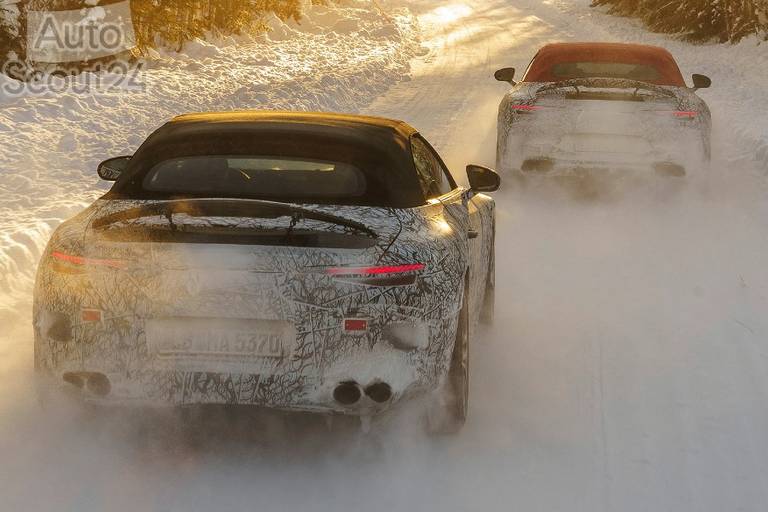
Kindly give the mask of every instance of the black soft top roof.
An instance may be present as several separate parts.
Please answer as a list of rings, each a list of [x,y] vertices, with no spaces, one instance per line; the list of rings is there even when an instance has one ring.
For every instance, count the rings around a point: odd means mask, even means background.
[[[252,129],[262,127],[266,129],[283,128],[319,133],[346,133],[351,136],[357,134],[365,136],[390,136],[397,139],[406,140],[417,131],[403,121],[371,116],[317,112],[272,111],[232,111],[230,112],[194,113],[177,116],[164,127],[172,131],[192,129],[209,129],[218,131],[230,124],[233,129]]]
[[[361,163],[365,162],[370,173],[378,175],[384,187],[389,191],[385,206],[413,207],[424,203],[424,197],[419,184],[410,148],[410,137],[417,132],[413,127],[401,121],[376,117],[345,114],[268,111],[233,111],[179,115],[153,133],[137,151],[124,174],[112,190],[113,194],[137,197],[140,191],[139,181],[148,170],[159,162],[185,155],[215,153],[225,147],[232,154],[246,154],[250,152],[280,154],[294,154],[306,151],[318,157],[327,154]]]

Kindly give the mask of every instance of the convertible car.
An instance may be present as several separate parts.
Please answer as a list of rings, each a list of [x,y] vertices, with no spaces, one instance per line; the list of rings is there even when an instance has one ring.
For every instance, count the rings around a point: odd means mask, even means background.
[[[501,102],[498,115],[497,142],[497,169],[518,173],[523,176],[564,176],[596,172],[621,174],[634,170],[667,176],[681,177],[706,167],[710,157],[711,116],[707,105],[694,91],[711,86],[711,80],[703,75],[693,74],[693,88],[687,87],[672,55],[663,48],[630,44],[594,43],[560,43],[546,45],[534,57],[520,82],[514,82],[515,68],[504,68],[497,71],[494,78],[514,85]]]
[[[62,387],[89,404],[180,406],[203,404],[245,404],[278,409],[373,417],[403,399],[424,394],[428,399],[428,426],[434,432],[454,432],[465,422],[468,396],[468,343],[476,322],[492,318],[494,276],[494,201],[484,193],[499,188],[499,176],[487,167],[467,166],[470,190],[458,185],[436,152],[418,132],[403,122],[362,116],[276,112],[235,112],[185,115],[172,120],[149,137],[133,156],[109,159],[98,167],[101,178],[116,181],[108,193],[55,231],[42,258],[37,277],[34,304],[35,363],[49,401]]]

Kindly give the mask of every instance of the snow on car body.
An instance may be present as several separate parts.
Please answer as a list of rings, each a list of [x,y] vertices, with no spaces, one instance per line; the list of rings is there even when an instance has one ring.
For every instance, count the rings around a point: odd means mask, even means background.
[[[681,176],[706,164],[710,156],[711,117],[707,104],[693,91],[710,86],[710,80],[702,75],[694,75],[694,88],[688,88],[672,55],[663,48],[642,45],[610,43],[558,43],[544,46],[534,57],[520,82],[514,83],[514,68],[504,68],[496,72],[496,79],[512,83],[514,87],[504,97],[499,107],[497,135],[497,170],[519,171],[526,175],[568,175],[580,170],[600,169],[605,171],[650,170],[663,175]]]
[[[466,331],[479,316],[493,281],[494,202],[476,191],[498,188],[498,176],[487,168],[467,167],[476,190],[459,188],[434,150],[413,128],[402,122],[367,117],[318,114],[240,112],[180,116],[159,129],[131,156],[102,163],[100,176],[117,180],[110,192],[56,230],[43,257],[36,284],[34,314],[36,368],[54,384],[77,388],[84,399],[100,403],[174,405],[207,404],[251,404],[282,409],[369,415],[381,411],[399,399],[447,386],[465,386],[450,412],[461,421],[466,411]]]

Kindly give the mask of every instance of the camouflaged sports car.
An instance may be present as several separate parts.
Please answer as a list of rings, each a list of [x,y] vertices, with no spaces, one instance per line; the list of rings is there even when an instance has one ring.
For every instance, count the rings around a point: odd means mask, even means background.
[[[592,173],[601,176],[612,173],[622,176],[634,172],[680,177],[706,169],[711,155],[711,116],[707,105],[694,91],[711,86],[709,77],[693,74],[693,88],[687,86],[672,55],[664,48],[642,45],[610,43],[558,43],[546,45],[534,57],[520,82],[514,80],[515,68],[502,68],[495,73],[496,79],[514,85],[502,101],[498,112],[497,169],[524,177],[543,176],[575,176]]]
[[[133,156],[107,160],[99,168],[100,177],[116,182],[107,194],[55,231],[40,263],[34,299],[35,361],[45,391],[63,387],[89,403],[129,405],[249,404],[278,409],[350,414],[370,418],[406,398],[427,394],[433,398],[428,417],[434,431],[455,431],[466,419],[468,393],[468,346],[476,321],[493,316],[495,202],[484,194],[500,187],[497,173],[481,166],[466,167],[471,190],[458,185],[436,152],[416,130],[403,122],[361,116],[299,113],[236,112],[185,115],[172,120],[149,137]]]

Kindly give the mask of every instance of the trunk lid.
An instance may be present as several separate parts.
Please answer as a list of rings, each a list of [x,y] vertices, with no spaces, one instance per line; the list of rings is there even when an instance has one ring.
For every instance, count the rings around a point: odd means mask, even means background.
[[[661,87],[628,81],[600,80],[574,80],[543,87],[538,91],[532,118],[545,139],[549,141],[556,151],[578,158],[591,159],[610,159],[612,155],[624,158],[628,155],[640,157],[653,153],[658,142],[662,142],[668,130],[675,130],[685,114],[679,111],[679,102],[673,92]]]
[[[327,269],[338,267],[372,265],[377,262],[386,248],[398,235],[397,223],[377,208],[377,215],[366,215],[359,207],[341,208],[342,214],[332,214],[322,208],[290,207],[247,201],[205,202],[202,209],[199,200],[173,205],[168,215],[168,202],[145,204],[102,214],[91,222],[86,245],[92,257],[124,262],[122,271],[100,273],[100,287],[130,290],[142,297],[142,303],[135,306],[147,317],[171,316],[277,319],[286,318],[285,304],[292,302],[322,305],[323,291],[333,285]]]
[[[255,372],[271,375],[307,366],[307,354],[298,353],[311,347],[313,361],[319,366],[329,344],[355,344],[354,339],[342,336],[344,318],[356,316],[373,317],[381,305],[368,288],[340,279],[331,269],[377,265],[401,231],[399,222],[390,209],[352,207],[344,208],[300,207],[305,214],[301,219],[282,214],[257,217],[221,216],[175,213],[171,219],[152,210],[147,217],[134,211],[147,205],[110,205],[92,219],[85,246],[89,249],[86,258],[111,264],[87,274],[89,293],[83,307],[100,309],[104,324],[127,339],[138,339],[155,368],[192,371]],[[329,246],[322,245],[326,233],[334,233]],[[246,244],[248,232],[257,233]]]

